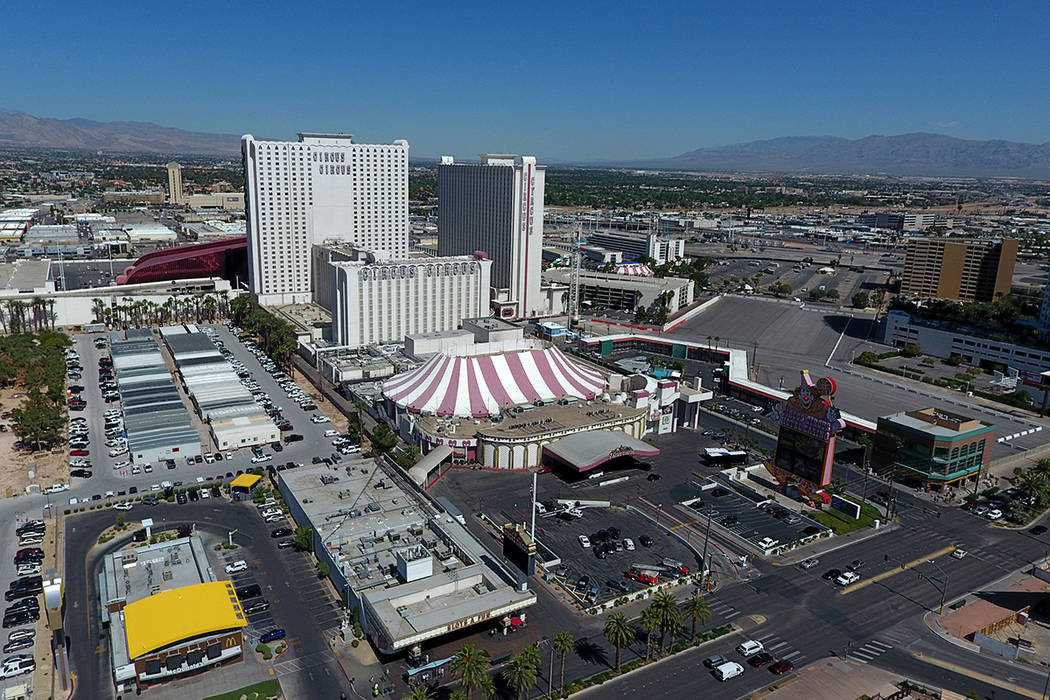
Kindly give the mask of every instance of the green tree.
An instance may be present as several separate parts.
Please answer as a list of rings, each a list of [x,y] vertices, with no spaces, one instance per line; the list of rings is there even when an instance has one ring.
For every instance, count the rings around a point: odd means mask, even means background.
[[[695,641],[696,637],[698,621],[708,622],[711,618],[711,612],[704,598],[700,595],[696,595],[686,600],[683,606],[683,610],[684,614],[690,617],[692,625],[691,634],[691,641]]]
[[[607,619],[603,628],[603,634],[606,640],[616,648],[616,664],[615,669],[618,674],[621,670],[622,648],[627,646],[634,637],[635,631],[633,627],[627,619],[622,613],[614,613]]]
[[[907,343],[901,352],[901,356],[908,358],[914,358],[922,355],[922,351],[919,345],[912,343]]]
[[[434,700],[434,696],[431,690],[425,686],[416,686],[406,695],[403,696],[403,700]]]
[[[646,649],[645,660],[648,661],[650,657],[652,646],[652,634],[656,629],[660,627],[660,621],[656,610],[650,605],[642,610],[639,620],[639,623],[646,632]]]
[[[322,579],[328,577],[331,571],[331,566],[327,562],[318,560],[317,565],[318,577]]]
[[[870,303],[870,299],[868,293],[861,291],[859,291],[853,295],[851,300],[854,308],[863,309],[868,307]]]
[[[826,295],[827,298],[833,300],[837,300],[840,298],[840,294],[838,290],[833,288],[834,289],[827,290]]]
[[[770,285],[769,290],[778,297],[784,297],[790,295],[792,292],[792,287],[781,281],[777,281]]]
[[[516,691],[518,700],[520,700],[525,692],[535,684],[538,676],[538,670],[532,659],[524,653],[517,656],[501,673],[509,686]]]
[[[665,643],[668,631],[671,631],[676,623],[680,624],[681,620],[681,613],[673,597],[664,590],[654,596],[653,601],[648,607],[654,609],[660,628],[660,643],[659,647],[661,655],[665,648]]]
[[[484,689],[492,684],[491,678],[487,675],[490,661],[488,653],[484,650],[472,644],[465,644],[453,658],[450,665],[452,675],[466,690],[467,700],[471,700],[473,690],[480,690],[484,693]]]
[[[397,436],[393,433],[385,422],[378,422],[371,437],[371,441],[373,450],[382,454],[390,451],[397,444]]]
[[[296,549],[307,552],[313,552],[314,536],[314,530],[309,527],[299,527],[295,529],[294,540]]]
[[[528,660],[534,666],[538,667],[542,662],[542,655],[538,648],[535,644],[528,645],[521,651],[520,656]]]
[[[560,654],[560,673],[559,692],[564,688],[564,678],[566,654],[574,648],[575,640],[571,633],[562,631],[555,634],[553,640],[553,644],[554,650]]]

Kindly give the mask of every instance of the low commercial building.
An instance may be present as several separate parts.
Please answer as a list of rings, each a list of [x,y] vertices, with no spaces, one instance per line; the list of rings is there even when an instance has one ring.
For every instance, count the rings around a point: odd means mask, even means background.
[[[927,488],[942,488],[948,485],[962,484],[979,479],[982,471],[988,468],[995,439],[995,426],[979,420],[934,407],[899,413],[879,418],[870,459],[871,467],[878,473],[892,476],[899,480],[918,481]]]
[[[148,329],[129,329],[125,340],[119,330],[110,333],[110,346],[115,376],[122,405],[129,450],[132,461],[138,464],[145,464],[166,459],[199,455],[201,451],[200,436],[190,422],[190,418],[163,358],[161,351]]]
[[[614,251],[619,251],[632,260],[637,260],[643,256],[654,259],[658,266],[684,257],[684,252],[685,238],[669,238],[650,233],[635,233],[611,231],[592,232],[587,235],[587,243]]]
[[[1041,373],[1050,369],[1050,350],[970,334],[961,329],[948,329],[926,324],[903,311],[894,310],[887,313],[885,320],[883,343],[900,348],[910,344],[918,345],[924,354],[946,359],[954,354],[961,356],[966,364],[987,365],[996,364],[1026,372]]]
[[[388,469],[382,461],[360,458],[330,466],[324,464],[277,472],[278,488],[298,524],[314,528],[314,550],[319,559],[329,564],[331,581],[344,595],[379,652],[390,654],[406,652],[416,658],[443,638],[477,625],[509,626],[513,617],[524,618],[524,610],[536,602],[535,593],[517,584],[517,576],[496,563],[500,560],[455,519],[445,516],[418,492],[402,482],[398,470]]]
[[[197,537],[186,537],[150,545],[114,551],[106,555],[98,575],[102,630],[106,640],[116,694],[139,692],[144,688],[242,660],[243,629],[248,623],[231,581],[216,581],[203,542]]]
[[[640,307],[648,307],[663,300],[669,312],[673,313],[693,302],[694,294],[694,281],[684,278],[635,276],[586,270],[580,272],[580,300],[607,309],[632,311]],[[570,284],[571,271],[564,268],[551,268],[543,272],[544,281],[556,284]]]
[[[271,443],[280,440],[280,431],[239,378],[233,368],[208,335],[184,326],[167,326],[160,331],[177,367],[183,388],[191,398],[202,420],[209,425],[217,447],[222,450]]]

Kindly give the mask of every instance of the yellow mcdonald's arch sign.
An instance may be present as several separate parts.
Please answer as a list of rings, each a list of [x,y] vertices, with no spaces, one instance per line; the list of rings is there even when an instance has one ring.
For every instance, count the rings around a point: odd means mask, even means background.
[[[237,645],[237,641],[235,637],[229,636],[224,639],[224,648],[231,648]]]

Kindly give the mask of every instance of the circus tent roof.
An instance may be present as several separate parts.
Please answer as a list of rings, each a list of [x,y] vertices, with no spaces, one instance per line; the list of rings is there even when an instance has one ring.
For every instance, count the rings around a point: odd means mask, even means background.
[[[548,348],[477,356],[455,357],[439,353],[416,369],[393,377],[383,385],[383,396],[410,412],[442,416],[481,417],[498,414],[502,408],[520,404],[569,396],[590,400],[604,391],[607,383],[601,374],[576,363],[556,348]]]

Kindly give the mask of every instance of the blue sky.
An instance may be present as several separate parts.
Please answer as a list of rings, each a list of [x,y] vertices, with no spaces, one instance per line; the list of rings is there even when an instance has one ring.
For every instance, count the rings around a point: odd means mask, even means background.
[[[664,3],[484,2],[375,3],[331,2],[87,3],[58,0],[42,5],[24,2],[6,3],[0,55],[0,106],[42,116],[148,121],[195,130],[293,139],[297,131],[344,130],[363,142],[407,138],[416,156],[473,155],[483,151],[533,153],[549,161],[666,157],[697,148],[779,136],[826,134],[847,137],[929,131],[966,138],[1050,142],[1050,2],[901,2],[668,2]]]

